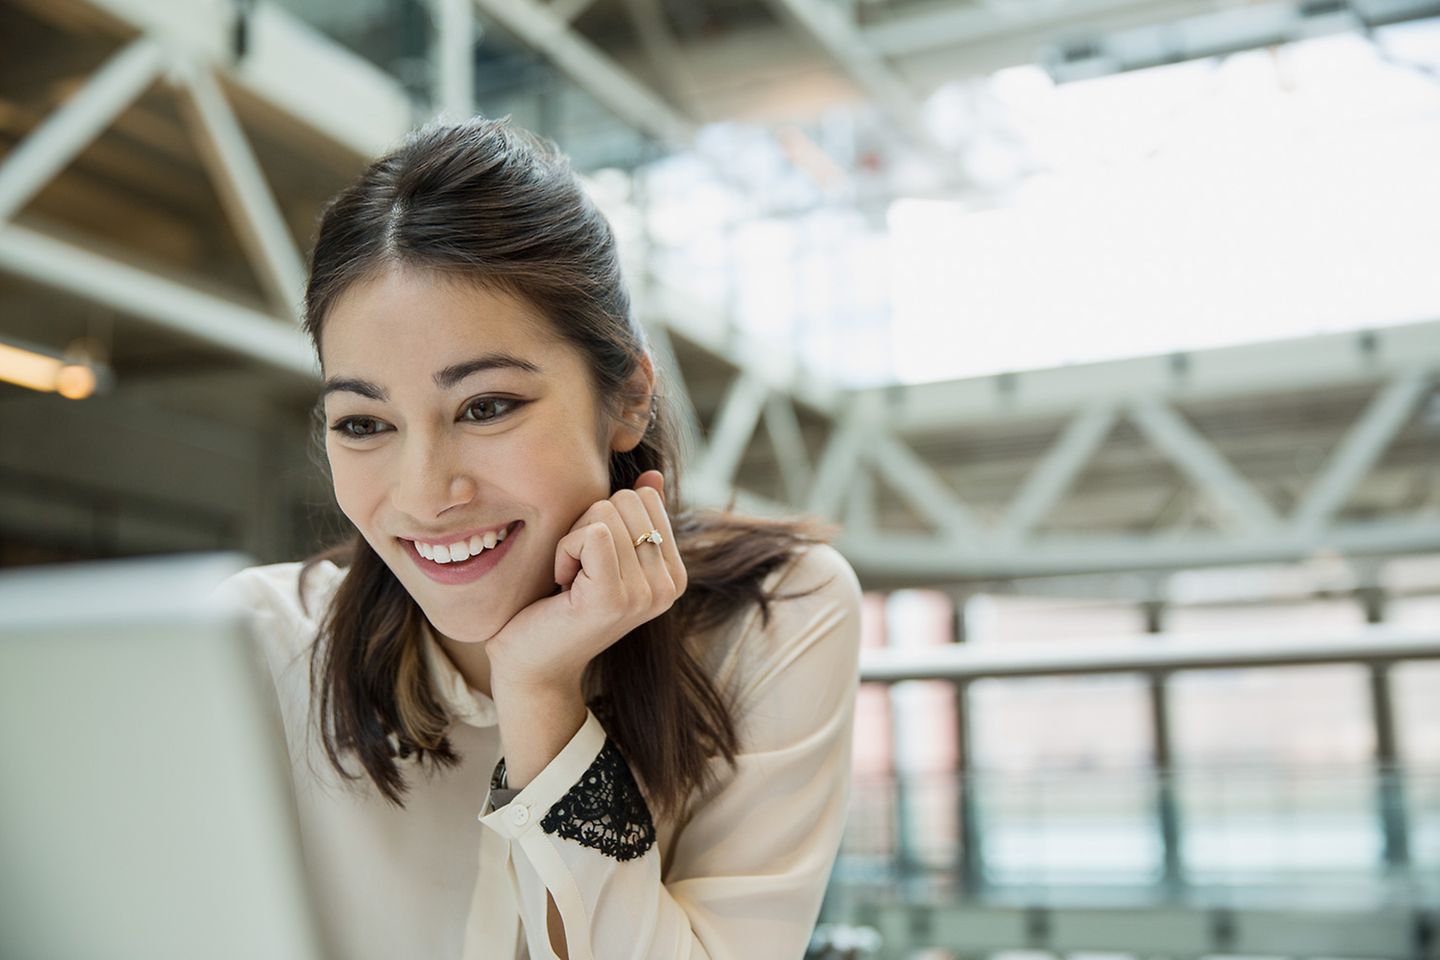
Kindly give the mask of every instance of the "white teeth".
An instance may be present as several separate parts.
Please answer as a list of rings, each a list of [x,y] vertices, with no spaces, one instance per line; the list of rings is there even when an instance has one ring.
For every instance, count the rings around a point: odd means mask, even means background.
[[[438,563],[459,562],[479,554],[484,550],[493,548],[508,536],[508,527],[495,531],[489,531],[482,535],[475,535],[468,540],[446,545],[429,544],[415,541],[416,550],[424,557]]]

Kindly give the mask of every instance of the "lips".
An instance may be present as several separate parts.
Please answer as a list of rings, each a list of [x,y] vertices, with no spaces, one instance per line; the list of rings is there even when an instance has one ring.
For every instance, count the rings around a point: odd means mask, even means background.
[[[507,555],[513,542],[522,535],[525,526],[523,521],[516,521],[510,528],[506,538],[493,548],[488,548],[462,561],[454,561],[442,564],[428,559],[419,553],[418,546],[414,541],[402,540],[413,562],[433,581],[445,584],[461,584],[473,582],[493,570]]]
[[[484,530],[483,534],[477,530],[464,533],[438,535],[430,537],[401,538],[413,541],[422,556],[440,563],[459,562],[451,559],[454,545],[459,544],[465,548],[465,560],[478,555],[484,550],[495,548],[521,522],[517,520],[502,527],[492,527]]]

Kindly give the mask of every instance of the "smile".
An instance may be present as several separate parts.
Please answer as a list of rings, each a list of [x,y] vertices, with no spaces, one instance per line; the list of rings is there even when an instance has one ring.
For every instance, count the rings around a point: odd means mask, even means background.
[[[440,562],[433,558],[442,549],[408,540],[403,540],[407,552],[419,568],[431,579],[439,583],[458,584],[473,582],[493,569],[505,556],[523,528],[523,521],[515,521],[505,532],[503,539],[496,537],[493,546],[485,545],[489,538],[476,545],[481,549],[463,559]]]

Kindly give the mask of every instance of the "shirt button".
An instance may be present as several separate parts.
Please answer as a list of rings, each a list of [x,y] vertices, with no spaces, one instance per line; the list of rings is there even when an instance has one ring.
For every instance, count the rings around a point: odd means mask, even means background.
[[[522,826],[529,822],[530,816],[530,812],[528,806],[521,804],[511,803],[508,807],[508,817],[511,823],[516,826]]]

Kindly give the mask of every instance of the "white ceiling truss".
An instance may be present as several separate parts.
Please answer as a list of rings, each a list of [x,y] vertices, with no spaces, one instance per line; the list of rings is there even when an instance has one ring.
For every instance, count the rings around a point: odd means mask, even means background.
[[[36,128],[0,164],[0,267],[40,283],[63,288],[223,348],[263,353],[268,361],[295,371],[311,371],[308,348],[296,327],[305,270],[301,254],[277,210],[274,199],[236,118],[212,73],[212,66],[185,55],[144,34],[110,57],[79,89]],[[276,318],[176,281],[97,254],[64,239],[13,222],[16,214],[155,82],[167,82],[180,94],[191,132],[253,268],[267,290],[276,313],[292,322],[288,328],[276,323]]]
[[[695,305],[642,270],[632,272],[636,304],[681,419],[687,491],[695,502],[776,514],[809,513],[844,524],[839,544],[867,582],[894,585],[1304,560],[1326,550],[1359,557],[1440,550],[1440,322],[930,384],[848,391],[764,363],[729,317]],[[370,134],[334,115],[312,124],[315,100],[283,97],[274,53],[321,42],[265,11],[249,57],[242,65],[180,31],[146,22],[0,161],[0,271],[133,319],[254,364],[254,388],[310,383],[316,375],[313,357],[296,324],[304,265],[282,195],[236,112],[237,90],[287,112],[293,137],[310,130],[353,149],[356,165],[404,126],[397,111]],[[170,88],[223,214],[258,282],[259,304],[85,241],[82,230],[27,219],[26,207],[132,104],[156,83]],[[331,50],[306,70],[314,89],[352,82],[392,106],[404,97]],[[233,403],[234,381],[216,390],[215,409]],[[543,29],[561,30],[566,17],[550,10]],[[73,459],[57,455],[53,469],[74,471]]]
[[[551,60],[558,68],[618,116],[674,149],[687,149],[695,136],[696,124],[632,75],[571,27],[566,17],[580,12],[574,3],[558,11],[532,0],[474,0],[476,8],[503,25],[528,45]]]
[[[1108,381],[1113,397],[1097,396],[1088,387],[1077,390],[1062,415],[1051,379],[1073,378],[1083,367],[1021,374],[1041,399],[1027,416],[1022,402],[1011,399],[1011,419],[1033,434],[1036,418],[1058,425],[1054,441],[1027,459],[1009,496],[986,500],[987,521],[951,477],[961,472],[936,466],[905,437],[906,415],[886,408],[887,389],[850,393],[828,412],[825,441],[813,465],[794,435],[794,409],[785,393],[741,372],[727,389],[694,483],[707,490],[726,490],[765,478],[744,475],[740,449],[758,440],[759,425],[767,426],[786,497],[781,504],[748,494],[739,499],[751,509],[778,514],[802,511],[843,521],[845,550],[864,575],[899,582],[934,582],[1305,560],[1326,549],[1357,556],[1440,549],[1440,423],[1432,411],[1413,428],[1421,438],[1414,479],[1423,494],[1418,509],[1383,511],[1372,519],[1341,518],[1340,514],[1426,400],[1439,408],[1440,322],[1377,331],[1195,353],[1196,361],[1232,362],[1247,351],[1263,359],[1287,350],[1289,379],[1344,387],[1373,383],[1374,393],[1344,430],[1287,513],[1279,508],[1181,411],[1185,401],[1221,402],[1228,390],[1177,391],[1138,386],[1171,357],[1091,365],[1093,382]],[[1101,461],[1106,440],[1121,421],[1128,421],[1159,458],[1169,464],[1216,521],[1212,530],[1169,525],[1138,534],[1120,528],[1041,532],[1036,528],[1061,505],[1086,470]],[[927,405],[924,415],[908,418],[923,426],[928,449],[947,430],[960,435],[971,425],[960,411]],[[1228,393],[1260,410],[1273,401],[1315,392],[1251,381]],[[907,530],[886,529],[874,498],[883,484],[912,519]],[[1349,373],[1336,370],[1333,357],[1349,344],[1356,359]],[[814,476],[806,495],[798,498],[786,477]],[[1389,362],[1365,360],[1378,336]],[[999,377],[935,386],[1002,384]]]

